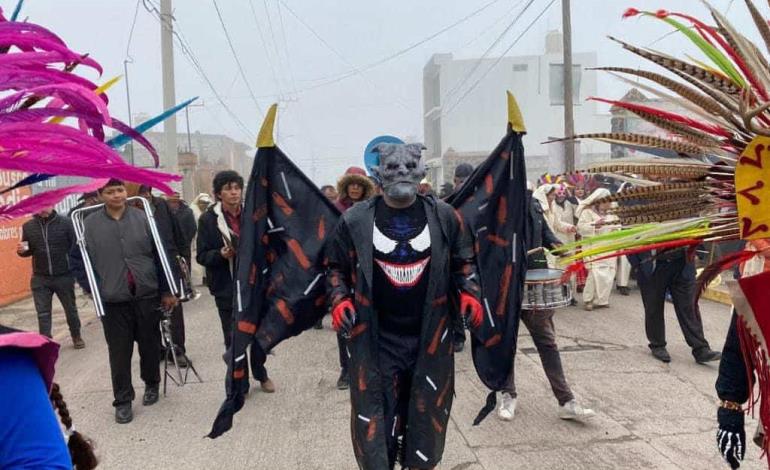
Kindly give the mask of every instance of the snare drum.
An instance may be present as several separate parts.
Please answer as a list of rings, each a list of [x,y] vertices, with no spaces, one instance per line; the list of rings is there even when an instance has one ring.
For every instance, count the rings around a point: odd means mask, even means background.
[[[571,289],[569,283],[562,283],[561,278],[563,274],[563,270],[553,269],[533,269],[527,271],[524,286],[524,290],[522,298],[522,309],[529,310],[541,310],[558,308],[570,305],[572,300]]]

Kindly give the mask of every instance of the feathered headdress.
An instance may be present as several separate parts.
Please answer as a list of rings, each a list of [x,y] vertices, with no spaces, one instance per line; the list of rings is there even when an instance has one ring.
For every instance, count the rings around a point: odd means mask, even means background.
[[[102,67],[87,55],[71,51],[60,38],[50,31],[32,23],[7,21],[0,10],[0,96],[0,169],[33,173],[15,187],[44,180],[57,175],[65,175],[92,178],[92,181],[33,196],[15,205],[0,206],[0,220],[24,216],[56,203],[68,194],[96,187],[106,178],[116,178],[148,185],[170,192],[169,182],[182,179],[178,176],[128,165],[110,144],[105,142],[105,128],[114,129],[129,140],[134,139],[146,147],[157,161],[157,153],[140,133],[110,115],[106,91],[117,79],[110,80],[100,87],[83,77],[74,73],[76,67],[93,69],[101,75]]]
[[[551,185],[559,184],[563,182],[563,176],[559,175],[552,175],[549,173],[544,173],[538,180],[538,185],[550,184]]]
[[[666,106],[589,97],[625,110],[659,129],[654,135],[620,132],[579,134],[556,141],[589,139],[646,150],[653,154],[669,157],[634,161],[618,160],[589,167],[584,172],[618,177],[635,185],[601,200],[615,203],[613,211],[620,219],[625,229],[564,246],[560,250],[567,253],[577,247],[567,262],[575,262],[586,256],[610,257],[657,249],[693,247],[700,243],[770,237],[770,65],[758,47],[750,41],[719,12],[704,1],[713,21],[713,26],[689,15],[661,10],[654,12],[628,9],[623,18],[643,17],[665,22],[690,40],[704,56],[702,60],[677,58],[662,52],[634,46],[614,38],[623,48],[662,69],[667,73],[618,67],[600,68],[652,94]],[[767,342],[764,335],[770,314],[770,303],[762,301],[754,282],[742,281],[735,304],[743,303],[739,312],[744,352],[768,358]],[[756,252],[741,252],[717,261],[703,271],[702,284],[723,270],[753,256]],[[770,52],[770,25],[751,0],[744,0],[766,49]],[[764,359],[756,364],[761,393],[770,390],[770,372]],[[766,435],[770,435],[770,400],[762,400],[760,411]]]

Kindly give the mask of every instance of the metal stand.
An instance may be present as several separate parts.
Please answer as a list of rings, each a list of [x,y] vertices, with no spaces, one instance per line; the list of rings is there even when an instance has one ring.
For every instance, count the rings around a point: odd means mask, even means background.
[[[162,344],[164,348],[164,363],[163,394],[166,395],[167,389],[167,379],[170,378],[175,385],[180,386],[188,383],[189,372],[192,370],[199,383],[203,383],[202,379],[195,369],[192,361],[185,353],[181,353],[181,357],[185,360],[186,366],[180,367],[179,362],[180,356],[173,341],[171,330],[171,321],[170,317],[171,313],[163,311],[160,324]],[[173,370],[169,370],[169,364],[173,365]],[[185,370],[184,375],[181,370],[183,367]],[[176,370],[176,376],[172,373]]]

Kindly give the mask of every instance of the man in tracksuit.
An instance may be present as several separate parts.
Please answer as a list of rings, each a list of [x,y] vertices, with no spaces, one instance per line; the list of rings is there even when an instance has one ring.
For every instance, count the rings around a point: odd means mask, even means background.
[[[108,348],[117,423],[129,423],[133,418],[131,404],[135,395],[131,378],[131,358],[135,341],[139,346],[141,377],[145,383],[143,405],[148,406],[157,402],[159,395],[160,372],[159,367],[161,341],[159,326],[162,311],[171,311],[179,301],[172,294],[164,276],[146,215],[140,210],[126,204],[127,194],[125,185],[120,180],[112,179],[99,191],[105,207],[88,216],[84,222],[86,246],[94,269],[105,312],[101,319]]]
[[[70,271],[68,255],[75,243],[74,229],[70,221],[51,208],[47,208],[38,213],[22,227],[22,240],[17,248],[17,255],[24,257],[32,257],[33,272],[31,287],[38,319],[39,333],[48,337],[52,337],[52,297],[56,294],[64,309],[71,336],[75,349],[83,349],[85,345],[80,333],[81,324],[79,318],[75,299],[74,280]]]

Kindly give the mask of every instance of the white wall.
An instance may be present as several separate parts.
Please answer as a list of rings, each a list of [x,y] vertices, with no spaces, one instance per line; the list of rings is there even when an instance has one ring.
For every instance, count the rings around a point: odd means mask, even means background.
[[[458,105],[451,109],[470,84],[493,63],[492,59],[484,60],[472,79],[456,93],[447,96],[449,91],[475,66],[476,60],[446,60],[441,63],[440,81],[442,102],[441,127],[441,155],[451,147],[458,152],[492,151],[504,134],[507,118],[505,90],[510,90],[515,96],[521,109],[528,132],[524,140],[529,173],[549,171],[555,174],[563,171],[562,160],[556,156],[562,154],[561,149],[551,149],[541,143],[551,138],[564,136],[563,119],[564,110],[562,105],[552,105],[549,90],[549,64],[562,64],[561,54],[546,54],[539,56],[506,57]],[[574,107],[575,129],[577,133],[594,132],[608,132],[610,128],[610,114],[598,115],[596,103],[584,101],[588,96],[597,96],[597,73],[585,69],[596,66],[597,58],[595,53],[579,53],[574,56],[573,64],[582,66],[579,98]],[[608,145],[586,139],[578,146],[577,168],[591,160],[609,158],[610,150]],[[527,71],[514,71],[514,65],[526,65]]]

